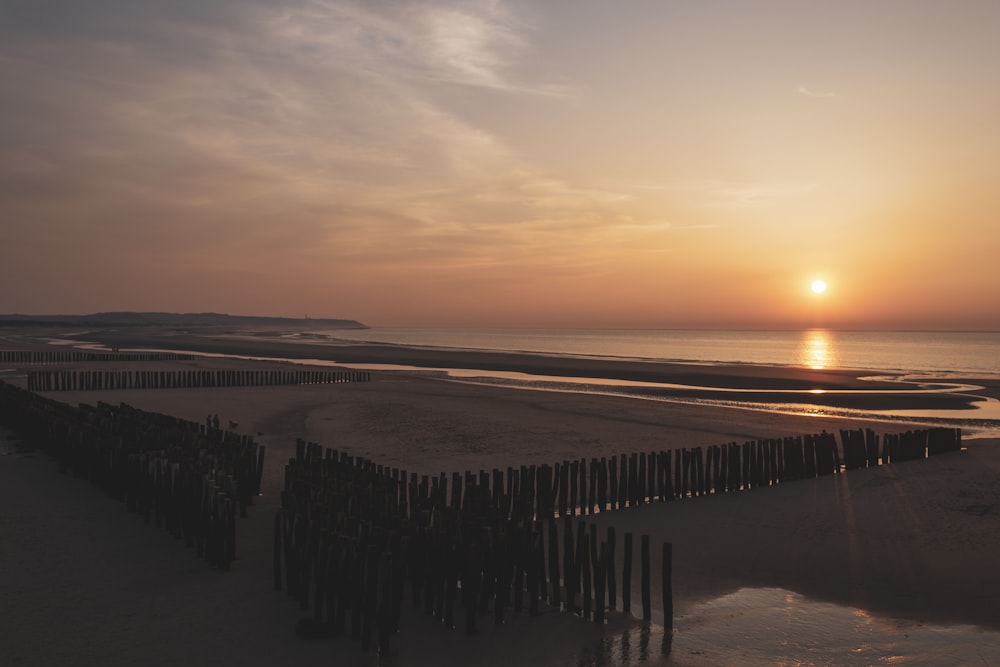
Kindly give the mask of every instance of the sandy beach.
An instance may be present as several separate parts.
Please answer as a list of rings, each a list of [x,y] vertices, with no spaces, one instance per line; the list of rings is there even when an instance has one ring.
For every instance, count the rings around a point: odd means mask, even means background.
[[[9,633],[0,646],[0,664],[244,664],[375,664],[379,659],[348,640],[305,642],[293,636],[298,612],[289,597],[273,592],[270,581],[271,523],[286,460],[299,437],[396,467],[429,474],[557,462],[564,459],[707,445],[859,427],[890,434],[906,430],[905,424],[797,415],[601,395],[517,389],[376,372],[369,383],[272,387],[55,392],[48,395],[66,403],[120,402],[198,422],[215,413],[268,447],[261,497],[238,527],[238,559],[231,573],[215,572],[165,533],[149,526],[82,480],[59,474],[48,459],[6,437],[0,464],[0,587],[5,601],[0,616]],[[395,654],[379,664],[603,664],[712,664],[712,657],[686,641],[704,604],[746,588],[772,588],[861,611],[894,627],[978,625],[989,639],[1000,627],[1000,449],[996,440],[976,439],[963,452],[739,493],[603,513],[587,520],[674,544],[674,652],[664,657],[655,636],[641,652],[635,621],[617,615],[603,628],[562,613],[517,617],[472,639],[414,612],[405,615]],[[317,346],[215,337],[156,339],[132,333],[101,341],[119,347],[138,346],[260,356],[545,373],[731,387],[810,388],[876,388],[883,383],[861,382],[857,372],[742,366],[641,365],[633,362],[422,350],[377,346]],[[244,367],[278,362],[201,359],[161,363],[157,368]],[[725,638],[726,620],[714,619],[712,629]],[[18,384],[24,367],[2,378]],[[981,382],[986,397],[997,388]],[[653,594],[660,589],[654,567]]]

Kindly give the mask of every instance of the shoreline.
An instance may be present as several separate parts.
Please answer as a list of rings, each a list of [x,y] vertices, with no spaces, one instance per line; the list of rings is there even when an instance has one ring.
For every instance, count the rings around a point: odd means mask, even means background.
[[[155,348],[258,357],[273,356],[294,359],[314,359],[345,364],[386,364],[432,368],[456,368],[519,372],[541,375],[588,377],[696,385],[713,384],[702,380],[708,378],[718,380],[713,385],[736,389],[758,387],[779,389],[864,388],[873,386],[857,382],[858,373],[870,375],[880,373],[858,369],[833,369],[815,370],[803,367],[724,363],[708,363],[566,356],[541,353],[493,351],[414,347],[392,344],[344,344],[329,345],[245,336],[182,334],[161,335],[157,330],[144,333],[129,331],[92,331],[67,339],[122,348]],[[883,388],[894,388],[893,383],[876,383]]]
[[[267,337],[176,334],[163,335],[161,331],[92,331],[73,339],[123,348],[149,348],[251,357],[265,357],[305,360],[312,359],[346,365],[385,365],[418,367],[427,371],[472,370],[500,373],[517,373],[537,376],[540,381],[556,381],[549,378],[587,379],[670,385],[630,391],[668,398],[738,401],[757,403],[796,403],[866,411],[915,409],[929,411],[956,410],[975,412],[978,402],[1000,400],[1000,378],[958,374],[944,382],[937,376],[916,376],[928,382],[914,381],[910,388],[903,379],[911,373],[845,368],[817,369],[795,366],[719,363],[706,363],[562,356],[540,353],[485,351],[348,343],[333,345],[284,341]],[[941,388],[930,394],[922,386],[955,384],[956,391]],[[961,383],[975,384],[974,391],[961,391]]]

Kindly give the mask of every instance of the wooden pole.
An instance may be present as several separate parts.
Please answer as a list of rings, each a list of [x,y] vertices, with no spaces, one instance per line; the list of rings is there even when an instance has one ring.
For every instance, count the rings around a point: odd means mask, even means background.
[[[595,565],[595,602],[594,621],[596,624],[603,625],[605,616],[605,595],[607,578],[606,574],[608,561],[608,542],[602,541],[601,543],[599,556]]]
[[[633,534],[627,531],[624,536],[624,549],[623,566],[622,589],[622,609],[625,614],[631,615],[631,588],[632,572],[633,550]]]
[[[643,612],[643,620],[648,622],[651,618],[650,579],[650,540],[648,535],[641,535],[641,589]]]
[[[662,570],[661,575],[662,597],[664,616],[663,626],[665,633],[670,634],[673,628],[673,610],[672,587],[672,543],[666,541],[662,546]]]
[[[608,608],[613,611],[616,607],[616,597],[617,593],[616,588],[615,560],[616,536],[614,527],[608,526],[607,533],[608,555],[605,570],[606,570],[608,594]]]
[[[282,591],[281,551],[282,547],[281,541],[282,533],[282,519],[281,512],[279,509],[275,515],[274,526],[273,555],[273,567],[274,589],[277,591]]]
[[[559,567],[558,536],[558,530],[555,518],[548,518],[548,562],[550,589],[550,603],[558,610],[561,603],[561,587]]]

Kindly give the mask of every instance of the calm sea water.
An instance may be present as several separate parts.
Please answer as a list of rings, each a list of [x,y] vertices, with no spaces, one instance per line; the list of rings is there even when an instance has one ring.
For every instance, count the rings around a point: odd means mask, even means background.
[[[739,363],[802,366],[817,368],[854,368],[875,370],[967,374],[1000,374],[1000,332],[843,332],[818,329],[797,331],[642,330],[373,328],[364,330],[331,330],[308,332],[313,336],[345,341],[386,343],[411,346],[506,351],[712,363]]]

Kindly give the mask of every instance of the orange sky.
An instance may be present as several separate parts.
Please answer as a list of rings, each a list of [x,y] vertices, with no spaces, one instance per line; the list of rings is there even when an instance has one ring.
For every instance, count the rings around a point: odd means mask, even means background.
[[[0,313],[75,313],[140,310],[353,318],[374,326],[453,325],[536,326],[1000,329],[1000,187],[1000,3],[984,0],[637,2],[622,6],[597,0],[562,3],[503,2],[173,1],[6,1],[0,9]],[[808,290],[815,277],[830,283],[820,297]]]

